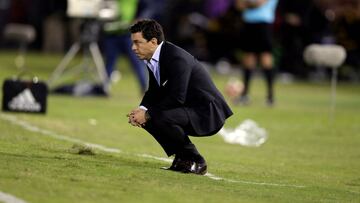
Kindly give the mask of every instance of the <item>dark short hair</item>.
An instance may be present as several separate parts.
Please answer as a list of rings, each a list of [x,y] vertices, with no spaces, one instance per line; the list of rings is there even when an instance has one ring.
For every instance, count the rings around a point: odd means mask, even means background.
[[[157,21],[150,19],[143,19],[139,20],[134,24],[130,27],[130,32],[133,33],[141,32],[145,40],[146,39],[148,41],[152,39],[152,38],[156,38],[157,39],[157,43],[160,44],[163,40],[164,42],[164,35],[162,27]]]

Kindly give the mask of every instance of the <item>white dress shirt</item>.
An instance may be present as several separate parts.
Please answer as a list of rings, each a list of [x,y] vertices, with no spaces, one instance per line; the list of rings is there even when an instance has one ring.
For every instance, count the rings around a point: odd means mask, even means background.
[[[159,86],[160,86],[160,66],[159,61],[161,48],[162,48],[163,43],[162,41],[156,49],[153,55],[150,60],[151,61],[145,60],[144,61],[144,62],[149,68],[153,73],[155,78],[156,79]],[[140,106],[141,109],[147,110],[148,109],[144,106]]]
[[[155,78],[156,79],[158,84],[160,85],[160,68],[159,61],[161,48],[163,44],[163,42],[162,41],[156,49],[153,55],[150,60],[151,61],[145,60],[144,61],[144,62],[150,69],[153,73]]]

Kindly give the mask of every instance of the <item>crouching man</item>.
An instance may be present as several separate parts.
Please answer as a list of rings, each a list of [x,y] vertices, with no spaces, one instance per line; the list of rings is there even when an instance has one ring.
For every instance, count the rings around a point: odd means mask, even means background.
[[[225,120],[233,114],[223,97],[215,86],[206,70],[202,66],[194,57],[181,48],[165,40],[162,28],[160,24],[153,20],[146,19],[138,21],[130,28],[132,43],[132,49],[139,58],[144,61],[149,72],[149,86],[141,102],[139,107],[133,110],[128,114],[129,122],[134,126],[142,127],[154,137],[164,150],[168,156],[176,155],[172,165],[166,169],[187,173],[191,173],[203,175],[207,172],[207,165],[205,160],[191,141],[188,136],[210,136],[215,134],[221,129],[224,124]]]

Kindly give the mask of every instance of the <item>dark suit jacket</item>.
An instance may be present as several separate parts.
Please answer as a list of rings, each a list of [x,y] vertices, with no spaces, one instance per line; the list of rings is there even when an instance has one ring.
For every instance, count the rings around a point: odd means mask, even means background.
[[[193,56],[181,48],[169,42],[164,41],[161,49],[159,61],[160,67],[160,87],[158,84],[152,72],[149,70],[149,87],[142,100],[141,105],[146,106],[152,119],[156,119],[163,111],[175,108],[184,108],[188,115],[191,124],[195,132],[194,136],[206,136],[214,134],[223,126],[225,119],[233,114],[223,97],[215,86],[206,70],[202,66]]]

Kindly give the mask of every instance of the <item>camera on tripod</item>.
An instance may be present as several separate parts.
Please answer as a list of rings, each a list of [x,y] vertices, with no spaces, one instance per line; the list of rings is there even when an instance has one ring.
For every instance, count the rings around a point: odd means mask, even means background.
[[[116,19],[119,15],[119,11],[118,6],[116,1],[112,0],[68,0],[68,4],[67,15],[72,18],[80,19],[83,21],[80,28],[82,40],[85,42],[97,41],[102,28],[103,22],[112,21]]]
[[[99,19],[97,20],[112,20],[118,17],[118,11],[117,2],[113,0],[68,0],[68,5],[67,14],[69,17],[76,18]]]
[[[102,29],[103,22],[112,21],[116,19],[119,15],[117,2],[113,0],[68,0],[67,16],[82,20],[80,28],[80,39],[72,45],[70,49],[56,68],[48,80],[48,84],[53,93],[70,94],[77,96],[94,95],[108,95],[108,78],[102,56],[97,42]],[[73,70],[67,70],[68,65],[80,50],[82,50],[83,57],[81,64],[73,68]],[[73,84],[59,85],[61,76],[66,79],[61,81],[69,81],[69,75],[79,74],[82,73],[82,78]],[[79,79],[79,77],[75,77],[75,79]]]

